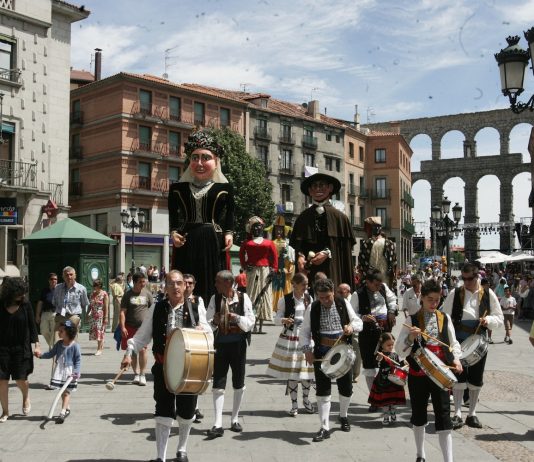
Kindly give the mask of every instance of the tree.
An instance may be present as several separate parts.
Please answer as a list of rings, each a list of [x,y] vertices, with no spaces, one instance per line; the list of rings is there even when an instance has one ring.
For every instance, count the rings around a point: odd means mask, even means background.
[[[268,181],[264,164],[259,160],[247,153],[243,137],[237,133],[226,128],[224,129],[214,129],[212,133],[224,148],[225,152],[222,162],[222,171],[234,188],[236,208],[235,213],[235,236],[234,241],[238,246],[244,239],[246,234],[245,227],[249,218],[253,216],[259,216],[269,225],[274,219],[275,205],[272,199],[272,184]]]

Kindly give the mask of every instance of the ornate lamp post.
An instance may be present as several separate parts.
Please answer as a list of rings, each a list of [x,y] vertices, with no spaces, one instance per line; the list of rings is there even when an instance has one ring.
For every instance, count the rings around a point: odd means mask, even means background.
[[[527,103],[518,102],[517,98],[524,90],[524,82],[525,70],[528,65],[530,60],[534,59],[534,27],[523,33],[529,45],[529,50],[524,50],[518,45],[520,38],[519,36],[510,36],[506,38],[508,46],[495,55],[499,67],[502,93],[509,98],[511,109],[514,113],[518,114],[527,109],[533,112],[534,108],[534,95],[531,96]],[[532,67],[534,71],[534,64]]]
[[[135,259],[134,248],[135,250],[134,240],[135,230],[137,229],[141,230],[145,223],[145,214],[143,211],[139,211],[135,205],[131,205],[128,210],[124,209],[120,213],[123,226],[127,229],[131,229],[131,252],[132,254],[131,271],[132,276],[135,271]]]
[[[440,206],[435,204],[431,209],[431,214],[432,222],[438,236],[445,237],[446,245],[447,272],[446,281],[448,287],[450,288],[450,277],[451,273],[450,256],[450,241],[454,235],[458,236],[457,227],[461,218],[462,208],[457,202],[452,209],[453,218],[452,220],[449,216],[451,201],[444,197]]]

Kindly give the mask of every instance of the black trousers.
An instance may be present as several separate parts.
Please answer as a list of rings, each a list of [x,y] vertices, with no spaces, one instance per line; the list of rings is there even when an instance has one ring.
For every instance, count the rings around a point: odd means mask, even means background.
[[[442,389],[426,376],[415,376],[410,374],[408,378],[408,386],[412,411],[410,422],[415,426],[421,426],[426,425],[428,421],[427,408],[429,396],[432,400],[432,404],[435,416],[435,425],[436,431],[447,430],[452,429],[452,424],[450,416],[450,407],[449,392]]]
[[[169,392],[165,385],[163,370],[163,365],[159,363],[155,363],[152,368],[152,372],[154,380],[154,392],[153,396],[155,401],[155,416],[175,418],[178,416],[183,419],[189,419],[193,418],[197,403],[198,396],[189,394],[174,394]]]
[[[215,349],[213,383],[213,389],[225,389],[229,367],[232,371],[232,384],[234,389],[240,389],[244,387],[245,383],[245,371],[247,344],[244,338],[236,342],[228,343],[215,343]]]
[[[359,343],[363,367],[365,369],[373,369],[379,367],[376,358],[376,351],[379,339],[383,332],[391,332],[391,328],[389,327],[389,323],[382,329],[376,328],[374,324],[366,322],[363,322],[363,329],[359,334]]]
[[[464,367],[462,373],[458,377],[458,383],[467,383],[477,387],[483,387],[483,376],[485,368],[486,358],[487,360],[487,353],[479,362],[472,366],[468,366]]]
[[[321,362],[317,361],[314,364],[314,369],[316,385],[316,396],[331,396],[331,383],[332,379],[324,374],[321,369]],[[336,380],[339,394],[346,397],[352,396],[352,368],[344,375]]]

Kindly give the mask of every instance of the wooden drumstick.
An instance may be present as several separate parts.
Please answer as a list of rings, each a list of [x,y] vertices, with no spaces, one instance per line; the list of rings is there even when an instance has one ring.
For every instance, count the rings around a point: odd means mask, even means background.
[[[474,335],[477,335],[480,328],[482,324],[481,325],[481,321],[479,321],[479,323],[474,333]],[[488,312],[488,310],[485,310],[484,314],[483,314],[482,318],[485,318],[487,316]]]
[[[395,365],[399,367],[402,367],[401,364],[394,360],[388,357],[386,358],[390,361]],[[376,353],[382,356],[382,357],[386,357],[382,352],[378,352]]]
[[[127,369],[128,368],[122,368],[112,381],[108,381],[106,384],[106,388],[109,390],[113,390],[115,387],[115,383]]]
[[[452,347],[449,345],[430,335],[422,331],[420,333],[427,338],[433,340],[449,349],[449,351],[452,351]],[[414,326],[403,323],[403,326],[410,328],[414,327]]]

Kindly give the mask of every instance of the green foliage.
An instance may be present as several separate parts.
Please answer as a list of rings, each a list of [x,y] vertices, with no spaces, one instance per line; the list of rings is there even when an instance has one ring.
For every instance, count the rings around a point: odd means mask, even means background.
[[[243,137],[228,129],[215,129],[213,134],[224,148],[225,152],[222,163],[222,171],[234,188],[236,206],[235,215],[235,234],[234,243],[239,246],[246,236],[245,225],[249,218],[256,215],[264,219],[267,226],[273,222],[275,213],[275,205],[272,199],[272,185],[267,178],[265,168],[262,162],[247,153]]]

